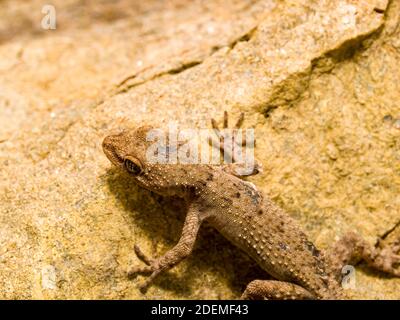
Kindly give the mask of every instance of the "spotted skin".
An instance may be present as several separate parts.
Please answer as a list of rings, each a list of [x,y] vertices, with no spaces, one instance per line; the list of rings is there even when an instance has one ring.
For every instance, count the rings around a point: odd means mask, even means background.
[[[152,126],[143,126],[133,130],[127,130],[117,135],[107,136],[103,142],[103,151],[113,164],[130,175],[139,186],[161,195],[179,197],[186,201],[188,210],[179,243],[163,256],[155,259],[149,258],[135,245],[135,252],[146,266],[133,268],[128,274],[133,277],[139,274],[150,275],[141,286],[142,293],[146,291],[159,274],[170,269],[191,254],[201,223],[206,220],[231,242],[247,253],[269,274],[277,280],[254,280],[247,287],[242,296],[243,299],[340,299],[345,298],[340,282],[340,267],[348,262],[363,259],[373,267],[398,276],[399,272],[394,265],[400,261],[399,256],[395,254],[396,248],[381,250],[371,248],[358,236],[354,234],[348,235],[336,245],[334,251],[328,256],[316,248],[290,216],[263,194],[252,184],[243,180],[231,170],[237,164],[225,165],[191,164],[160,164],[147,162],[146,151],[151,143],[146,140],[146,136]],[[224,119],[224,128],[228,125],[226,113]],[[218,130],[215,119],[212,123],[214,129]],[[242,115],[236,127],[240,126],[243,121]]]

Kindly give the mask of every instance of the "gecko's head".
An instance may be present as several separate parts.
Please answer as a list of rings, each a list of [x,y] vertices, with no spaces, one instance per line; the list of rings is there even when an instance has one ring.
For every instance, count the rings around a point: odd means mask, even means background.
[[[184,197],[188,192],[192,192],[194,182],[189,179],[190,175],[189,172],[193,167],[185,164],[181,165],[177,164],[169,165],[169,163],[163,161],[168,157],[168,153],[172,148],[166,145],[168,132],[148,126],[143,126],[133,130],[127,130],[115,135],[110,135],[105,138],[103,142],[103,148],[104,152],[108,158],[113,164],[133,177],[139,185],[149,190],[164,196],[173,196]]]
[[[116,166],[127,171],[134,176],[138,175],[143,171],[146,164],[146,150],[149,143],[146,138],[148,132],[153,129],[151,126],[143,126],[133,130],[127,130],[115,135],[109,135],[104,139],[102,144],[103,150],[108,159]]]

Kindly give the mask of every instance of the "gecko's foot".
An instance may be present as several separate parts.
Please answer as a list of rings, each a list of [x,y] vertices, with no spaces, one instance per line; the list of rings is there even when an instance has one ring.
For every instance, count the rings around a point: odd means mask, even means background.
[[[208,138],[208,142],[213,148],[218,147],[220,151],[223,158],[231,160],[228,162],[233,163],[238,162],[238,160],[235,156],[234,148],[249,147],[251,144],[254,148],[255,144],[255,138],[253,135],[249,140],[245,133],[241,131],[241,135],[237,135],[239,131],[242,126],[244,119],[244,113],[242,112],[239,117],[236,123],[232,129],[229,128],[228,113],[227,111],[224,111],[224,118],[223,120],[222,131],[219,127],[215,119],[211,119],[211,125],[216,135],[218,140],[217,142],[211,137]],[[236,141],[239,139],[241,141]]]
[[[145,293],[152,283],[154,279],[159,273],[160,269],[156,260],[148,258],[141,250],[136,244],[134,250],[137,257],[146,264],[146,266],[138,267],[140,266],[131,268],[128,272],[128,278],[133,279],[137,277],[135,276],[142,275],[150,275],[143,284],[139,285],[139,288],[142,293]]]
[[[381,249],[378,254],[374,257],[370,263],[376,268],[384,272],[397,277],[400,277],[400,240],[398,240],[391,246],[387,246]]]
[[[244,113],[242,112],[239,117],[234,127],[234,129],[240,129],[243,123],[244,119]],[[223,128],[224,129],[228,129],[229,125],[228,118],[228,112],[226,111],[224,111]],[[213,128],[218,134],[220,130],[215,119],[213,118],[212,117],[211,122]]]
[[[340,279],[342,267],[345,265],[353,264],[363,260],[367,263],[368,266],[396,277],[400,277],[400,240],[398,240],[391,245],[383,246],[378,242],[378,246],[372,246],[364,240],[361,236],[354,232],[347,232],[330,250],[329,257],[334,268]]]
[[[135,253],[138,258],[146,264],[146,266],[139,267],[134,267],[129,271],[128,272],[128,277],[130,278],[134,278],[138,275],[143,274],[149,274],[153,272],[154,268],[152,267],[153,261],[146,256],[136,244],[134,248]]]
[[[224,170],[237,176],[242,177],[256,174],[260,172],[262,167],[258,162],[254,160],[254,157],[251,158],[251,163],[249,163],[249,159],[246,160],[240,159],[247,152],[240,150],[243,148],[254,148],[255,144],[255,139],[254,134],[249,138],[245,132],[241,132],[238,134],[244,120],[244,113],[242,112],[233,128],[229,129],[228,113],[224,111],[223,127],[222,131],[219,127],[215,119],[211,119],[211,124],[218,141],[216,141],[211,137],[209,137],[208,142],[213,148],[218,148],[222,156],[224,164]],[[237,152],[240,148],[239,154]],[[243,171],[243,174],[239,173]]]

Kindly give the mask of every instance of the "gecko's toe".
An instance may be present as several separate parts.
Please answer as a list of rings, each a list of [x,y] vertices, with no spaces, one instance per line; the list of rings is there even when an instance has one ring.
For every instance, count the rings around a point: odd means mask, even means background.
[[[130,279],[136,278],[137,275],[146,274],[150,274],[154,271],[153,267],[149,266],[146,266],[142,267],[135,267],[128,271],[127,274]]]
[[[160,274],[161,270],[162,269],[156,268],[151,274],[144,282],[143,284],[139,285],[139,288],[140,290],[143,294],[147,292],[148,289],[152,284],[155,278]]]
[[[214,130],[219,131],[219,128],[217,122],[214,118],[211,118],[211,125]]]
[[[134,246],[134,250],[137,257],[147,265],[150,266],[152,263],[152,259],[148,258],[147,255],[144,254],[138,245],[135,244]]]
[[[244,121],[244,112],[241,112],[241,113],[235,125],[235,129],[237,129],[241,128],[242,125]]]
[[[147,292],[149,287],[149,283],[148,285],[147,282],[144,283],[138,286],[139,289],[142,294],[148,293]]]

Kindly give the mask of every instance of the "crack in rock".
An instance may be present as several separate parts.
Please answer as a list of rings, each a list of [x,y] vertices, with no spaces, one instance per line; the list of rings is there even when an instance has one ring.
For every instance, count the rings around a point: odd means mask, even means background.
[[[139,75],[152,68],[154,66],[150,66],[134,74],[127,77],[123,80],[117,85],[118,90],[116,94],[127,92],[128,90],[138,86],[166,75],[176,75],[201,64],[206,59],[212,55],[219,50],[225,47],[229,47],[231,50],[235,48],[238,43],[243,42],[249,42],[257,29],[257,25],[243,35],[226,45],[222,45],[213,47],[209,55],[201,60],[195,60],[187,62],[182,63],[176,67],[163,72],[158,73],[151,77],[135,83],[129,84],[129,82],[136,79]]]

